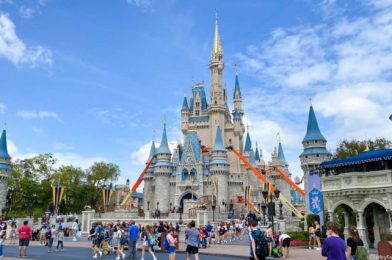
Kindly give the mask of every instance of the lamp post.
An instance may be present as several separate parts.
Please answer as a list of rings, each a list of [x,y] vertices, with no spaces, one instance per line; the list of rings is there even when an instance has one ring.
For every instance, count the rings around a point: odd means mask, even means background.
[[[157,210],[159,210],[159,200],[157,203]]]
[[[147,211],[149,211],[150,203],[150,201],[147,201]]]
[[[169,211],[170,213],[172,210],[172,202],[168,203],[170,204]]]
[[[273,201],[273,197],[272,193],[269,193],[268,195],[268,191],[263,191],[262,193],[266,204],[267,204],[268,210],[268,214],[270,221],[271,219],[272,227],[272,231],[274,234],[274,224],[275,208],[275,204]],[[278,200],[280,195],[280,191],[279,189],[275,189],[274,191],[275,199]],[[268,198],[268,203],[267,201]]]
[[[216,205],[215,200],[212,204],[213,219],[213,222],[215,222],[215,213]]]
[[[263,202],[261,207],[263,215],[263,224],[265,227],[266,223],[266,217],[265,219],[266,212],[266,208],[267,206],[265,202]]]
[[[283,205],[281,201],[279,203],[279,219],[282,220],[283,218],[283,214],[282,209]]]
[[[180,213],[179,223],[180,225],[183,224],[182,216],[183,210],[183,208],[181,208],[183,207],[179,208],[179,215]]]

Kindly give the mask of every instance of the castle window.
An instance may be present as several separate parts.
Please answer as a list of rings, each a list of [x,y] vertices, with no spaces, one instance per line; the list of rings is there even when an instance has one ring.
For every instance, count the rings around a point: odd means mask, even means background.
[[[199,108],[200,106],[200,102],[196,102],[196,108]]]
[[[317,139],[316,141],[315,139],[315,143],[318,143]]]
[[[306,158],[308,158],[307,154],[305,157]]]
[[[200,111],[198,110],[196,110],[196,116],[199,116],[200,115]]]
[[[319,157],[319,154],[317,154],[316,157]]]

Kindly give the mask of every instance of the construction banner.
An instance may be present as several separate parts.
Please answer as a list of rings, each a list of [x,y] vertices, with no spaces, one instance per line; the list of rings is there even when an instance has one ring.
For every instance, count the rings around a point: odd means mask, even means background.
[[[52,186],[52,190],[53,200],[54,210],[57,211],[62,199],[64,192],[65,189],[59,185],[55,186]]]
[[[249,204],[249,203],[251,199],[251,195],[250,197],[251,193],[252,187],[253,186],[249,185],[244,186],[246,185],[243,186],[244,192],[244,198],[246,203]]]

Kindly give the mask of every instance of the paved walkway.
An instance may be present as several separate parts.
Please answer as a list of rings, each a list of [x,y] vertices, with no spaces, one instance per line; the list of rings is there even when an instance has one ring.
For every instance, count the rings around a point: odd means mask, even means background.
[[[213,256],[233,257],[237,259],[247,259],[249,255],[249,247],[246,240],[241,244],[233,244],[213,245],[205,249],[200,249],[200,255]],[[320,260],[325,258],[321,257],[321,251],[305,249],[303,248],[291,248],[289,256],[289,259],[298,260],[308,259],[311,260]],[[70,247],[84,248],[88,249],[91,248],[91,241],[87,241],[85,238],[81,241],[75,242],[69,240],[64,242],[65,248]],[[186,247],[185,243],[180,243],[178,253],[184,252]],[[44,247],[36,241],[32,241],[30,246],[39,246]],[[184,259],[180,253],[178,259]],[[140,244],[137,245],[140,246]],[[203,257],[200,258],[203,259]]]

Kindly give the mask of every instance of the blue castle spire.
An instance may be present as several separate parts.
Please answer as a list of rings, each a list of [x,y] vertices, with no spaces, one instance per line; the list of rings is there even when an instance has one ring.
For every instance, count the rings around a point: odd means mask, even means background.
[[[189,110],[188,101],[186,96],[184,96],[182,108],[182,110]]]
[[[236,108],[233,113],[233,120],[235,121],[239,120],[237,121],[241,121],[241,114],[240,113]]]
[[[156,149],[154,140],[153,139],[151,146],[150,151],[147,162],[154,156],[155,156],[156,152]]]
[[[284,163],[287,164],[287,162],[285,158],[281,142],[279,142],[278,151],[278,160],[279,160]]]
[[[312,105],[310,105],[309,113],[308,117],[308,121],[307,130],[306,134],[303,140],[303,142],[310,141],[316,141],[314,140],[321,141],[326,141],[326,140],[323,135],[322,135],[318,125],[317,119]]]
[[[238,75],[236,75],[235,82],[234,96],[234,100],[235,99],[237,95],[240,99],[241,97],[241,92],[239,82]]]
[[[221,131],[220,126],[218,126],[216,132],[216,134],[215,143],[212,151],[224,151],[226,150],[223,144]]]
[[[171,154],[168,143],[166,131],[166,122],[164,125],[163,133],[159,149],[158,150],[157,154]]]
[[[249,135],[249,131],[248,130],[246,137],[244,152],[250,152],[252,148],[250,147],[252,147],[251,140]]]
[[[251,149],[249,155],[249,162],[255,167],[257,167],[257,162],[256,162],[254,153],[253,149]]]
[[[0,140],[0,158],[5,160],[9,160],[11,159],[9,153],[8,154],[6,132],[5,128],[2,132],[2,134]]]
[[[260,161],[261,158],[260,157],[258,146],[257,142],[256,141],[256,146],[255,159],[256,161]]]

